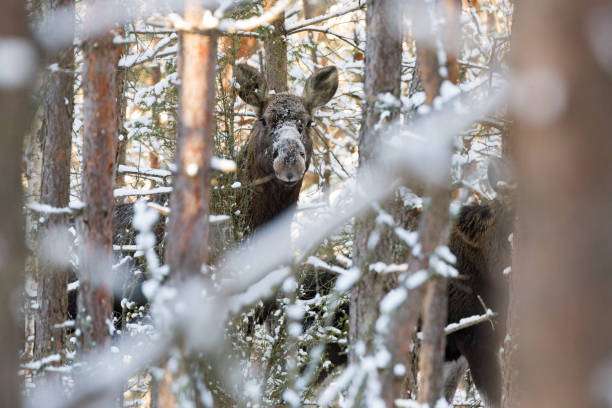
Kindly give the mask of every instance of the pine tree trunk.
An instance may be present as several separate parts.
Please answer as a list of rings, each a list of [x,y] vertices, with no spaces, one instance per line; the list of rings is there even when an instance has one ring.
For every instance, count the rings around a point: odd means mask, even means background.
[[[519,306],[521,369],[520,375],[525,407],[588,408],[609,406],[612,332],[612,273],[611,219],[612,197],[612,139],[609,132],[612,127],[612,73],[609,56],[610,9],[607,3],[593,0],[569,1],[542,0],[535,2],[521,2],[513,39],[515,91],[514,108],[517,120],[514,138],[521,203],[519,209],[520,256],[514,271],[519,274]]]
[[[284,12],[278,18],[271,23],[272,27],[269,33],[264,37],[265,65],[264,73],[267,84],[267,91],[274,91],[277,93],[288,91],[288,72],[287,49],[285,34],[285,23]],[[276,0],[266,0],[264,8],[270,8],[274,4]]]
[[[418,401],[433,406],[444,397],[444,359],[446,340],[444,329],[447,321],[448,293],[446,278],[434,274],[427,283],[424,290],[422,339],[419,361],[419,372],[421,376],[421,384],[418,391]],[[419,70],[426,94],[426,102],[429,106],[439,94],[441,84],[445,79],[455,83],[459,81],[457,60],[460,47],[461,32],[459,20],[461,11],[461,2],[457,0],[444,0],[428,7],[436,7],[436,14],[444,14],[446,24],[437,32],[432,20],[426,30],[431,33],[430,38],[439,38],[447,56],[446,67],[446,78],[441,76],[438,50],[417,40],[417,49],[419,49],[420,65]],[[438,246],[446,244],[448,240],[450,225],[449,209],[451,194],[449,186],[429,185],[426,193],[431,199],[431,204],[422,220],[419,236],[425,258],[434,252]],[[446,179],[450,185],[451,150],[449,145],[447,161],[444,166]],[[423,267],[434,273],[426,260]]]
[[[117,114],[118,92],[116,85],[117,65],[123,49],[113,43],[114,34],[110,31],[95,37],[88,35],[84,48],[83,91],[84,99],[83,160],[82,182],[83,200],[86,204],[80,225],[81,233],[83,238],[79,279],[80,283],[78,301],[78,325],[82,331],[81,345],[85,350],[104,345],[110,337],[109,328],[112,324],[111,316],[112,242],[114,203],[113,191],[115,175],[117,144]],[[85,16],[85,28],[96,25],[97,15],[93,12],[91,6],[101,7],[102,0],[89,0]]]
[[[208,248],[210,185],[210,162],[213,150],[215,122],[215,73],[217,49],[217,37],[215,33],[205,35],[183,32],[181,40],[181,70],[180,107],[176,158],[177,172],[174,178],[174,186],[171,198],[172,214],[169,225],[166,256],[171,269],[171,280],[176,283],[182,282],[194,277],[201,277],[201,267],[207,263]],[[186,4],[185,19],[196,24],[201,21],[203,10],[196,0],[191,0]]]
[[[18,323],[17,311],[20,303],[20,293],[23,288],[23,274],[25,254],[22,207],[23,201],[21,164],[23,139],[31,118],[31,107],[29,103],[28,94],[36,73],[37,61],[36,49],[31,41],[22,0],[5,0],[0,15],[0,44],[12,46],[3,49],[3,55],[16,60],[4,67],[0,82],[0,122],[2,126],[2,136],[0,140],[0,172],[3,178],[0,189],[0,255],[0,303],[2,310],[0,314],[0,378],[0,407],[21,407],[21,393],[17,375],[18,367],[18,353],[23,343],[23,330]],[[12,49],[14,54],[10,55]]]
[[[67,207],[69,202],[70,188],[70,165],[73,111],[74,57],[72,46],[59,52],[51,63],[56,63],[61,70],[49,71],[45,79],[46,87],[43,104],[42,151],[42,159],[41,202],[55,207]],[[38,360],[52,354],[62,355],[64,344],[64,332],[61,325],[67,318],[67,309],[68,299],[67,292],[68,274],[67,261],[61,265],[49,258],[51,254],[44,251],[40,253],[38,265],[38,279],[37,302],[39,306],[36,316],[34,359]],[[65,215],[58,214],[49,214],[46,218],[46,222],[40,224],[39,240],[42,248],[59,238],[65,238],[67,242],[60,242],[61,248],[68,254],[67,234],[60,235],[60,230],[67,232]],[[49,17],[59,6],[74,13],[74,0],[48,0],[44,11]],[[63,358],[55,364],[62,365]]]
[[[378,126],[382,115],[376,104],[378,95],[388,93],[398,98],[400,90],[402,47],[402,36],[401,21],[392,10],[397,9],[398,3],[394,0],[369,0],[366,5],[366,60],[364,84],[365,104],[363,112],[359,148],[359,167],[363,168],[375,160],[377,147],[380,143],[381,133],[385,126],[397,117],[397,111],[393,110],[384,122],[382,126]],[[355,221],[354,265],[361,270],[362,277],[356,286],[351,291],[350,309],[349,340],[350,345],[349,362],[359,364],[360,358],[356,351],[358,342],[364,344],[366,353],[372,353],[374,349],[375,323],[379,315],[379,302],[386,293],[397,284],[393,274],[382,274],[368,269],[371,263],[379,261],[392,264],[395,255],[394,250],[398,241],[393,231],[388,229],[380,231],[380,238],[374,248],[368,248],[368,241],[376,226],[376,213],[369,212]],[[402,207],[393,198],[382,206],[390,214],[397,215]],[[390,373],[386,372],[384,388],[388,386]]]

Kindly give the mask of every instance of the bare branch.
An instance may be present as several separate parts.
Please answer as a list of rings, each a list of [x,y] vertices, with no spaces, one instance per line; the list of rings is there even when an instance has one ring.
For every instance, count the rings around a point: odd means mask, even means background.
[[[336,17],[338,17],[364,8],[365,3],[360,0],[356,6],[347,7],[325,15],[315,17],[311,19],[305,20],[298,23],[291,27],[287,27],[286,31],[287,35],[292,34],[299,31],[303,28],[311,25],[320,23]]]

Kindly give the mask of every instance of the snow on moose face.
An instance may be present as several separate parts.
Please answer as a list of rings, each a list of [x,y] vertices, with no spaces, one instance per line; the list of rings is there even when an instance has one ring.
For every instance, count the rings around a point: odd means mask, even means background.
[[[302,179],[306,170],[306,150],[301,140],[301,136],[295,126],[284,125],[276,131],[276,137],[273,146],[273,167],[276,178],[282,182],[289,184],[293,184]]]

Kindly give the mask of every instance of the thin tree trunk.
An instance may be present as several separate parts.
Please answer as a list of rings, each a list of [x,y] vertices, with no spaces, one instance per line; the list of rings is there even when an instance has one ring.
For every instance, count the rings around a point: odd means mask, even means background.
[[[28,98],[28,92],[34,80],[37,64],[36,49],[30,39],[23,0],[5,0],[0,15],[0,42],[3,48],[3,55],[12,60],[12,64],[5,65],[0,76],[0,124],[2,124],[2,137],[0,137],[0,173],[3,177],[0,188],[0,253],[0,303],[2,310],[0,314],[0,378],[0,407],[21,407],[21,394],[17,375],[18,365],[18,352],[22,346],[23,330],[17,322],[17,312],[20,301],[19,294],[23,287],[22,277],[26,252],[24,242],[22,202],[21,164],[23,139],[31,118],[31,108]]]
[[[69,48],[61,51],[54,60],[61,70],[48,72],[45,82],[46,88],[43,105],[42,161],[41,202],[55,207],[68,207],[70,191],[70,165],[73,111],[74,55],[71,45]],[[67,292],[68,274],[67,261],[60,265],[49,258],[52,254],[42,251],[39,258],[37,301],[39,308],[36,314],[36,321],[34,359],[38,360],[52,354],[62,355],[64,347],[64,331],[61,325],[67,318],[68,297]],[[46,218],[46,222],[40,224],[40,247],[45,249],[45,240],[55,240],[59,238],[59,229],[66,224],[65,216],[60,214],[49,214]],[[74,13],[74,0],[48,0],[45,12],[49,17],[59,6]],[[65,242],[58,243],[64,252],[68,253],[67,237]],[[63,358],[54,364],[62,365]]]
[[[203,279],[202,269],[206,266],[208,258],[209,214],[211,174],[210,163],[213,151],[215,124],[215,92],[216,88],[215,75],[217,52],[217,33],[211,32],[207,35],[184,32],[180,38],[179,73],[182,81],[179,96],[179,117],[176,159],[177,172],[174,177],[173,189],[170,201],[173,214],[170,218],[166,254],[166,258],[170,267],[170,280],[172,284],[178,285],[192,279]],[[201,356],[191,354],[191,351],[182,349],[180,371],[185,378],[189,378],[194,403],[197,408],[203,406],[200,385],[195,383],[202,375]],[[187,22],[197,24],[202,18],[204,10],[198,0],[187,0],[184,17]],[[172,376],[168,373],[160,384],[157,404],[161,406],[173,397],[166,391],[171,390]]]
[[[414,391],[416,380],[413,370],[415,348],[414,337],[419,315],[423,312],[423,340],[421,344],[419,360],[419,371],[421,375],[421,384],[418,390],[418,400],[433,406],[443,395],[444,384],[443,363],[446,338],[443,330],[447,320],[447,280],[439,276],[433,276],[426,284],[410,291],[406,302],[397,312],[392,325],[388,342],[394,364],[405,366],[405,379],[400,376],[395,377],[385,399],[390,405],[396,398],[410,398],[407,385]],[[440,33],[436,34],[430,21],[427,6],[424,2],[415,4],[409,7],[410,15],[414,16],[415,29],[417,33],[417,67],[418,78],[414,79],[411,89],[417,89],[416,81],[421,81],[426,95],[425,103],[431,106],[434,100],[439,94],[441,83],[445,78],[441,76],[437,50],[431,48],[436,35],[440,36],[447,52],[447,66],[448,79],[454,82],[458,80],[456,57],[459,47],[459,14],[461,9],[460,2],[454,1],[437,2],[440,10],[444,11],[447,23]],[[431,204],[420,223],[419,232],[420,242],[422,246],[423,259],[413,259],[409,273],[414,273],[422,269],[430,269],[426,257],[447,241],[450,227],[448,209],[450,201],[450,192],[448,186],[427,186],[427,194],[431,199]],[[449,147],[447,177],[450,183],[450,145]],[[419,191],[422,187],[417,183],[413,183]]]
[[[285,34],[285,20],[284,13],[281,13],[278,18],[271,23],[272,28],[268,34],[264,37],[265,65],[264,73],[267,84],[267,91],[274,91],[277,93],[288,91],[288,73],[287,48]],[[265,7],[266,9],[272,6],[277,0],[265,0]]]
[[[518,285],[519,274],[511,272],[509,278],[508,309],[506,319],[506,334],[500,354],[502,374],[501,408],[512,408],[522,406],[520,399],[518,361],[519,363],[519,348],[520,338],[518,308],[519,292],[519,283]],[[502,137],[502,156],[508,163],[515,163],[516,159],[514,153],[514,145],[513,141],[515,133],[513,126],[508,126],[503,130]],[[520,236],[518,221],[515,222],[512,244],[512,268],[518,264]],[[512,34],[514,31],[517,13],[518,0],[515,0],[512,18]]]
[[[521,205],[519,209],[520,255],[515,270],[519,275],[519,312],[522,367],[520,378],[524,388],[524,407],[602,407],[610,405],[610,386],[612,323],[609,313],[612,308],[612,248],[611,244],[612,172],[612,114],[612,73],[609,56],[609,3],[591,0],[571,1],[541,0],[521,3],[513,40],[515,76],[519,81],[512,86],[516,93],[514,108],[517,121],[514,137]]]
[[[396,119],[398,111],[394,109],[380,127],[381,112],[376,105],[378,95],[388,93],[398,99],[400,90],[402,46],[402,35],[401,20],[392,10],[397,9],[398,3],[394,0],[369,0],[366,5],[366,60],[364,84],[364,91],[366,99],[363,113],[359,149],[360,154],[359,166],[364,167],[376,158],[377,147],[380,143],[380,132],[385,125]],[[393,262],[397,239],[389,229],[380,232],[380,239],[374,248],[368,248],[368,241],[376,226],[376,214],[371,212],[356,220],[355,227],[354,261],[356,267],[361,269],[362,277],[359,282],[351,291],[349,338],[350,347],[349,358],[350,363],[359,363],[360,356],[356,354],[356,345],[361,342],[366,346],[367,353],[373,351],[375,331],[375,322],[379,315],[379,301],[397,283],[394,275],[382,274],[369,270],[369,264],[378,261],[389,263]],[[394,215],[401,211],[401,206],[392,199],[383,206],[385,210]],[[386,378],[384,388],[390,383]],[[390,394],[383,391],[383,395]]]
[[[423,308],[423,337],[419,359],[419,370],[422,380],[418,393],[418,401],[433,406],[444,396],[444,359],[446,340],[444,329],[447,321],[448,293],[446,278],[434,274],[426,284]],[[437,34],[433,25],[429,29],[433,36],[440,36],[447,57],[446,66],[446,79],[440,73],[437,50],[429,47],[417,44],[417,48],[423,49],[420,71],[426,94],[426,103],[431,104],[439,94],[441,83],[445,79],[457,84],[459,78],[457,61],[461,35],[459,19],[461,10],[461,0],[443,0],[438,3],[436,13],[445,15],[446,24]],[[450,225],[449,208],[451,195],[450,186],[428,186],[431,203],[420,227],[420,238],[425,256],[434,252],[437,246],[445,244],[448,240]],[[445,167],[446,179],[450,185],[451,150],[449,145],[447,161]],[[432,274],[431,266],[426,266]]]
[[[217,35],[212,32],[208,35],[183,33],[181,40],[181,62],[180,115],[178,133],[176,158],[177,172],[174,178],[174,187],[171,197],[172,215],[170,220],[166,258],[171,268],[171,280],[176,283],[183,282],[190,278],[200,276],[202,266],[206,264],[208,252],[208,226],[210,191],[210,162],[213,150],[215,122],[215,73],[217,49]],[[197,0],[189,0],[185,12],[185,20],[195,23],[201,21],[203,11]]]
[[[117,64],[123,48],[112,43],[114,35],[110,30],[94,38],[89,36],[84,47],[83,89],[84,99],[83,166],[82,177],[83,199],[86,205],[80,225],[83,240],[80,270],[80,284],[78,300],[78,324],[82,332],[81,344],[85,350],[105,345],[110,336],[109,329],[112,325],[111,316],[112,309],[110,285],[112,277],[112,227],[114,207],[113,188],[114,184],[117,146],[117,114],[118,92],[116,86]],[[102,0],[89,0],[85,18],[85,28],[95,26],[97,17],[90,6],[102,6]]]
[[[446,278],[435,274],[426,284],[423,307],[423,323],[422,330],[423,336],[419,359],[419,372],[421,376],[421,382],[418,392],[418,398],[419,402],[435,406],[438,400],[444,397],[444,356],[446,341],[444,330],[447,320],[447,306],[448,298]],[[446,185],[430,189],[431,205],[428,209],[420,229],[420,238],[425,256],[433,253],[438,246],[447,242],[449,234],[449,218],[450,190]],[[448,159],[448,177],[450,180],[450,153]],[[431,267],[425,265],[432,273]]]
[[[307,20],[313,17],[312,6],[309,0],[302,0],[303,6],[304,19]],[[316,66],[317,62],[317,56],[315,48],[310,48],[310,54],[311,60]],[[313,33],[309,30],[308,35],[310,44],[314,44],[315,42]],[[329,155],[326,155],[326,159],[329,159]],[[326,164],[330,164],[327,161]]]

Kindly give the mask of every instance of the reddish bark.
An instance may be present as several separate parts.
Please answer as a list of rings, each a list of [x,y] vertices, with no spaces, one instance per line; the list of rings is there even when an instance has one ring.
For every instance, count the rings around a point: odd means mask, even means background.
[[[109,327],[112,309],[110,285],[111,278],[112,236],[112,226],[114,207],[113,189],[116,163],[118,111],[117,64],[122,52],[122,48],[113,44],[114,34],[109,31],[95,38],[88,36],[84,48],[83,88],[84,102],[83,158],[82,177],[82,196],[86,206],[80,223],[83,240],[83,249],[80,268],[80,285],[78,301],[79,325],[82,331],[82,345],[85,350],[105,343],[109,337]],[[97,17],[90,6],[101,7],[104,2],[100,0],[89,0],[85,18],[85,27],[96,25]]]
[[[609,56],[609,3],[594,0],[568,1],[541,0],[536,2],[520,2],[513,41],[515,78],[524,80],[513,85],[523,103],[514,103],[517,122],[513,138],[521,200],[519,208],[520,255],[514,273],[519,273],[519,307],[521,368],[520,381],[524,389],[524,407],[609,407],[612,328],[609,312],[612,308],[612,252],[610,243],[612,196],[612,139],[609,132],[612,127],[612,77]]]
[[[446,342],[444,330],[447,320],[448,289],[446,279],[439,276],[435,276],[428,281],[424,290],[423,315],[423,337],[419,359],[419,371],[422,377],[422,383],[418,391],[418,401],[434,406],[439,399],[444,397],[444,357]],[[447,242],[450,221],[448,212],[451,196],[451,192],[448,186],[429,186],[427,195],[431,198],[431,204],[420,227],[420,237],[424,255],[431,254],[438,246]],[[454,83],[458,83],[458,67],[457,58],[452,52],[458,52],[460,35],[459,14],[462,6],[453,0],[445,0],[442,10],[446,15],[446,25],[440,34],[447,49],[447,79]],[[437,50],[421,45],[419,56],[419,70],[426,95],[426,104],[430,105],[439,94],[441,84],[444,79],[440,74]],[[445,168],[450,183],[450,145],[449,147],[448,164]],[[427,261],[423,267],[429,268]]]
[[[74,58],[72,47],[60,51],[49,63],[57,63],[61,71],[48,72],[46,79],[46,90],[43,103],[44,116],[42,140],[42,155],[41,202],[56,207],[68,207],[70,190],[70,166],[73,110]],[[47,258],[51,254],[41,253],[39,261],[37,300],[39,307],[36,313],[35,332],[34,359],[37,360],[54,353],[60,354],[64,346],[64,333],[62,328],[56,326],[63,323],[67,318],[68,299],[67,294],[68,270],[64,265],[60,265]],[[49,214],[46,218],[46,222],[40,225],[40,240],[54,239],[52,233],[66,223],[65,216],[60,214]],[[45,8],[49,13],[61,7],[74,13],[74,0],[49,0]],[[60,360],[56,365],[62,365]]]
[[[28,98],[28,92],[33,82],[37,64],[35,49],[30,39],[23,0],[5,0],[0,15],[0,42],[13,41],[19,48],[21,58],[10,62],[14,65],[5,67],[4,75],[11,72],[11,68],[20,69],[22,77],[15,72],[14,80],[7,80],[5,75],[0,82],[0,119],[3,134],[0,140],[0,172],[3,178],[0,184],[0,214],[0,282],[0,305],[2,309],[0,316],[0,372],[0,407],[21,407],[21,394],[17,376],[18,364],[18,351],[22,345],[23,336],[18,324],[16,312],[20,301],[18,295],[23,287],[22,276],[25,259],[25,254],[22,207],[21,158],[21,153],[24,135],[30,122],[31,107]],[[25,57],[33,57],[31,61]]]
[[[201,268],[207,261],[208,247],[208,226],[210,191],[210,161],[213,149],[215,122],[215,72],[217,49],[217,36],[212,32],[208,35],[183,33],[181,39],[181,66],[180,71],[182,82],[180,93],[180,118],[178,133],[176,158],[177,172],[174,178],[174,187],[171,198],[172,212],[168,233],[167,260],[171,268],[171,280],[177,283],[199,275]],[[186,20],[197,24],[201,20],[203,11],[196,0],[188,1],[185,13]]]

